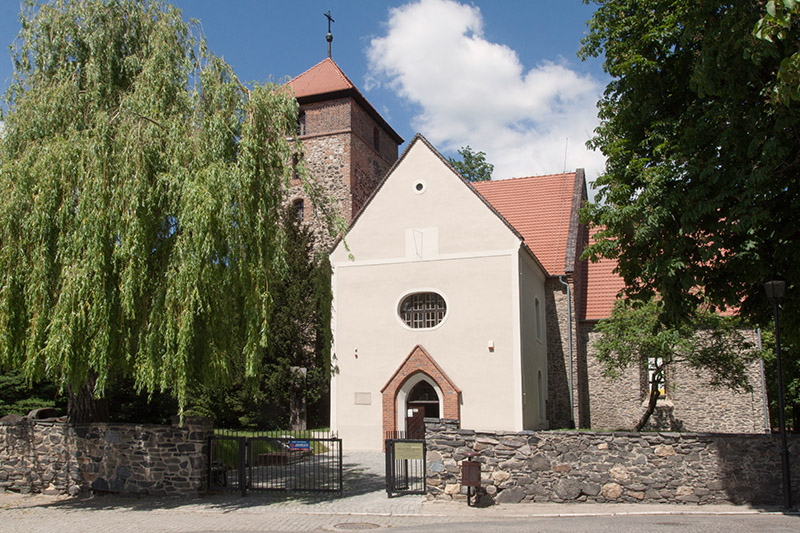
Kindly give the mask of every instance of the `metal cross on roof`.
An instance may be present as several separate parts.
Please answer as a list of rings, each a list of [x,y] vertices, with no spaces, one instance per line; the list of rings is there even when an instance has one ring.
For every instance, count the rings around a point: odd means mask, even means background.
[[[328,32],[326,36],[326,39],[328,43],[328,57],[331,58],[331,45],[333,38],[331,31],[331,22],[335,22],[331,15],[330,10],[323,15],[328,19]]]

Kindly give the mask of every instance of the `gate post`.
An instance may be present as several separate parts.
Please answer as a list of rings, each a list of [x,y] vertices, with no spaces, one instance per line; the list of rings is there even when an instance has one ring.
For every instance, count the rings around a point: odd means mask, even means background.
[[[246,469],[247,465],[247,441],[246,437],[241,436],[237,438],[238,445],[239,477],[239,484],[241,492],[241,496],[246,496],[247,486],[247,473]]]
[[[342,443],[341,439],[338,439],[338,459],[339,459],[338,463],[339,486],[338,491],[340,495],[343,493],[343,452]]]
[[[394,474],[392,469],[394,462],[394,448],[392,440],[386,439],[385,442],[385,472],[386,480],[385,478],[387,496],[391,498],[394,481]]]

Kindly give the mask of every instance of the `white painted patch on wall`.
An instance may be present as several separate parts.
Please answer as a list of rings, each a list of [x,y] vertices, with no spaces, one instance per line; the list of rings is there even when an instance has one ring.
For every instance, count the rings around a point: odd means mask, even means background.
[[[406,258],[415,259],[425,259],[434,257],[438,255],[438,228],[435,227],[431,228],[410,228],[405,230],[405,254]]]
[[[371,405],[371,392],[354,392],[354,405]]]

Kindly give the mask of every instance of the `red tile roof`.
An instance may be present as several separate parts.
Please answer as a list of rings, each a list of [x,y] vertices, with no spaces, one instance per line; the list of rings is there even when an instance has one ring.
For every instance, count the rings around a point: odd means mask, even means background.
[[[625,286],[623,278],[613,272],[617,265],[616,260],[603,258],[596,262],[587,261],[586,266],[586,277],[584,311],[581,319],[588,320],[597,320],[609,317],[614,304],[620,292]],[[593,241],[594,236],[600,229],[595,227],[590,230],[590,245]]]
[[[352,82],[331,58],[327,58],[289,81],[286,85],[292,89],[296,98],[300,104],[322,101],[331,98],[340,98],[346,96],[353,97],[362,107],[388,134],[398,145],[403,143],[403,139],[383,118],[366,99]]]
[[[569,173],[479,182],[471,184],[522,236],[527,244],[551,276],[565,274],[568,236],[572,211],[575,182],[575,173]]]
[[[617,260],[603,258],[596,262],[587,261],[584,297],[582,314],[579,318],[583,320],[599,320],[609,317],[616,300],[621,297],[621,292],[625,286],[623,278],[612,271],[617,267]],[[722,310],[714,308],[714,312],[720,316],[735,316],[739,314],[739,309],[734,307]],[[593,227],[590,231],[590,244],[594,243],[594,236],[601,228]]]
[[[297,99],[317,95],[347,90],[356,90],[355,86],[331,58],[327,58],[316,65],[289,81],[287,85],[292,88]]]

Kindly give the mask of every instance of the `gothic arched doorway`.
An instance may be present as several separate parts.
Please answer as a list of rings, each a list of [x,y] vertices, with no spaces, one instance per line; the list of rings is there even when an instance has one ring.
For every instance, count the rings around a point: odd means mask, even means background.
[[[406,358],[381,390],[383,405],[383,430],[385,438],[397,438],[398,433],[410,433],[409,424],[409,416],[413,416],[413,409],[417,409],[419,423],[424,426],[423,418],[427,417],[460,420],[460,391],[422,346],[417,345]]]
[[[407,416],[406,420],[407,438],[417,439],[418,438],[424,438],[425,429],[424,422],[424,417],[436,418],[440,418],[440,406],[439,397],[435,389],[427,380],[423,379],[412,388],[406,399],[406,408]]]

